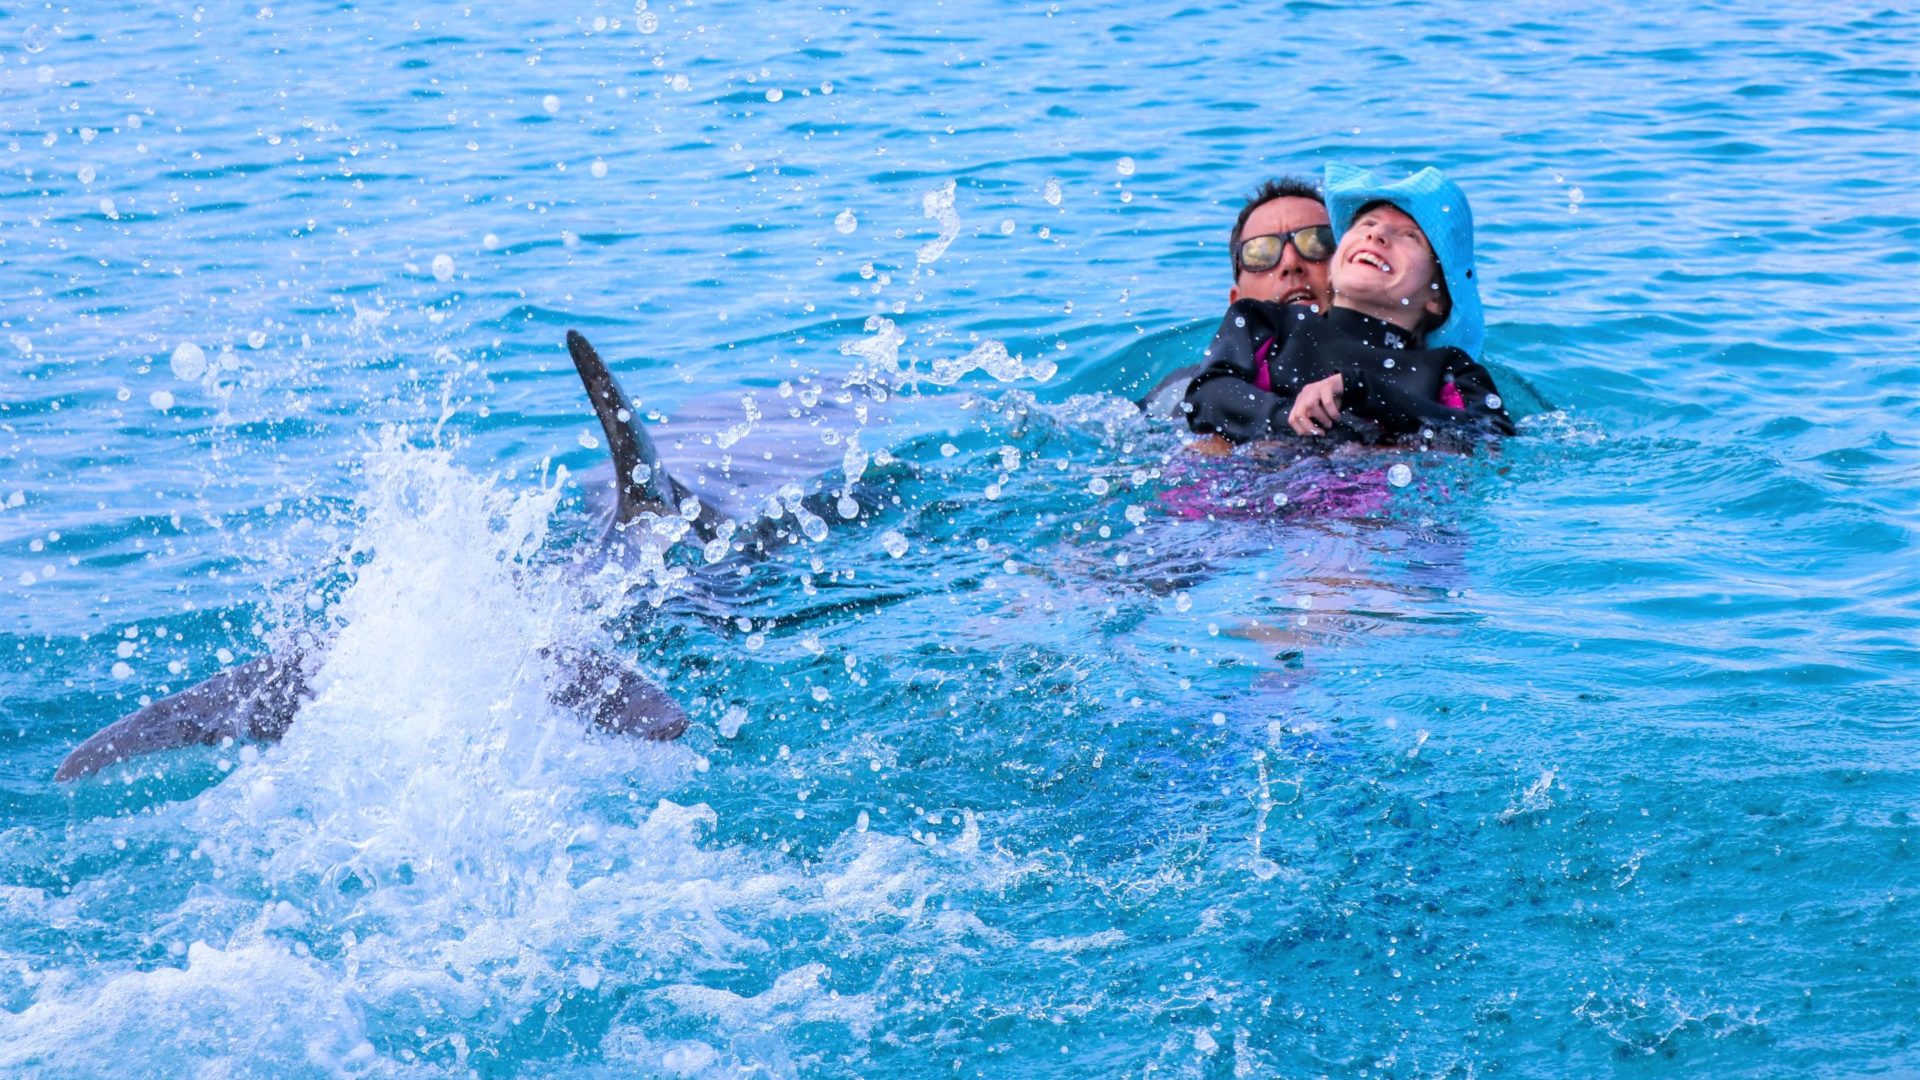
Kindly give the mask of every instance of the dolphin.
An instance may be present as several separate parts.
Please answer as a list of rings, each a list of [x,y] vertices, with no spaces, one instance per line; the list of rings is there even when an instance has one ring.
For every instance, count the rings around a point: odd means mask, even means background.
[[[193,686],[152,703],[98,731],[69,753],[55,772],[56,782],[74,781],[131,758],[194,745],[214,745],[229,739],[273,744],[283,736],[312,692],[310,681],[322,660],[321,650],[296,650],[246,661]],[[579,333],[568,331],[567,347],[606,437],[614,469],[616,506],[605,540],[617,539],[622,529],[647,514],[679,516],[695,495],[671,476],[625,392],[590,344]],[[593,726],[610,732],[655,740],[674,740],[687,729],[687,716],[670,695],[627,665],[601,653],[580,649],[548,649],[541,652],[551,669],[547,692],[552,703],[584,713]],[[705,540],[720,532],[722,515],[703,504],[690,526]]]

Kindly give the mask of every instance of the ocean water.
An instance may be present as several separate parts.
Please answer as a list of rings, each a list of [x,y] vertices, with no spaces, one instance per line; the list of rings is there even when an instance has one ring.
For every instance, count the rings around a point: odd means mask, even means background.
[[[1798,1076],[1920,1073],[1920,304],[1920,13],[1884,3],[1138,5],[1107,2],[784,5],[686,1],[603,5],[9,5],[0,22],[0,1066],[10,1075],[552,1075]],[[1198,461],[1127,400],[1202,347],[1226,299],[1226,228],[1254,182],[1328,162],[1447,169],[1473,196],[1490,318],[1488,356],[1524,434],[1471,456],[1379,450],[1299,463]],[[774,493],[791,544],[710,566],[698,545],[599,560],[605,449],[561,342],[570,327],[596,342],[694,486],[753,517]],[[152,698],[302,638],[331,640],[312,701],[281,745],[196,747],[57,786],[53,769],[83,737]],[[557,644],[614,651],[652,674],[694,720],[674,745],[608,738],[546,702],[540,649]],[[795,516],[802,492],[847,498],[852,515]],[[1199,484],[1213,518],[1171,512]]]

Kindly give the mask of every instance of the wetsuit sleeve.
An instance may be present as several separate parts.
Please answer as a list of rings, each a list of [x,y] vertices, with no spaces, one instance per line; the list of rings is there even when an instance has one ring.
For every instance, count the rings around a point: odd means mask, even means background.
[[[1293,398],[1264,391],[1253,385],[1260,367],[1262,346],[1270,342],[1273,354],[1285,343],[1288,323],[1284,306],[1244,299],[1231,305],[1208,349],[1205,362],[1190,383],[1184,400],[1189,428],[1198,434],[1219,434],[1238,444],[1292,433],[1285,420]]]
[[[1449,348],[1444,370],[1451,373],[1464,405],[1460,410],[1420,398],[1384,378],[1373,378],[1362,372],[1343,372],[1342,409],[1377,423],[1388,436],[1406,435],[1430,426],[1463,433],[1510,435],[1516,431],[1502,404],[1490,373],[1462,350]]]

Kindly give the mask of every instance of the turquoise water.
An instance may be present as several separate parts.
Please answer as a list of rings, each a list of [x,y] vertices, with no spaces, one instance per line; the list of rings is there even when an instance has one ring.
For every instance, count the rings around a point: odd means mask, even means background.
[[[1104,3],[766,7],[721,1],[532,11],[421,5],[412,15],[300,2],[229,11],[39,6],[0,11],[0,562],[0,1065],[13,1074],[312,1075],[1804,1075],[1920,1072],[1920,740],[1920,314],[1919,15],[1875,4],[1162,6]],[[1254,181],[1328,161],[1447,168],[1475,199],[1494,366],[1526,436],[1469,459],[1382,451],[1293,467],[1196,464],[1124,400],[1201,347],[1225,300],[1225,228]],[[726,449],[747,465],[790,404],[879,368],[904,385],[861,420],[833,410],[760,479],[870,495],[869,509],[738,573],[695,552],[592,571],[598,433],[560,342],[570,326],[595,340],[681,461],[711,458],[755,401],[764,418]],[[138,704],[306,633],[335,637],[316,699],[282,745],[181,751],[68,789],[50,776],[77,741]],[[635,656],[695,718],[675,746],[610,741],[543,703],[536,649],[562,641]],[[1165,514],[1161,493],[1198,481],[1247,511],[1196,523]],[[1385,506],[1357,517],[1316,508],[1319,492],[1368,483]],[[957,374],[999,345],[1022,362]]]

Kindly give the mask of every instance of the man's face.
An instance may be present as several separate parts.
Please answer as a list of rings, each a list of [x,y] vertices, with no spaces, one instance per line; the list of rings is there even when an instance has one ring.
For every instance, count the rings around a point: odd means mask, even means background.
[[[1315,305],[1322,313],[1328,309],[1332,295],[1327,262],[1312,262],[1302,258],[1292,243],[1288,243],[1278,264],[1264,271],[1239,271],[1229,294],[1229,303],[1243,298]],[[1326,209],[1320,202],[1307,197],[1285,196],[1270,200],[1254,209],[1243,227],[1241,239],[1264,235],[1283,235],[1297,229],[1331,223]]]

